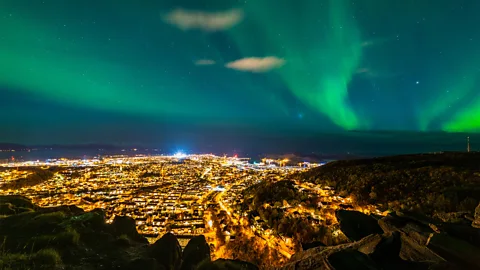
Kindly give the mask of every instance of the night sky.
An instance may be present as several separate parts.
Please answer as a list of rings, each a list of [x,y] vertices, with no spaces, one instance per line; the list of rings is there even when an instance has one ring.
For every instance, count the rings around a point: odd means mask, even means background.
[[[352,131],[417,131],[480,132],[480,1],[476,0],[296,0],[160,0],[156,1],[90,0],[0,0],[0,112],[2,116],[0,141],[24,143],[83,143],[90,142],[123,143],[153,142],[174,139],[181,142],[183,138],[243,136],[253,138],[263,136],[334,133]]]

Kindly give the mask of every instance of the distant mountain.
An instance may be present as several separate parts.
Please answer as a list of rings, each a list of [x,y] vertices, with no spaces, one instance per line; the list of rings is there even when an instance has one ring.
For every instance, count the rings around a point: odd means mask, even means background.
[[[96,150],[100,149],[107,150],[118,150],[123,148],[121,147],[109,144],[58,144],[54,144],[52,145],[40,145],[35,147],[42,149],[41,148],[63,149],[70,150]]]
[[[125,149],[132,149],[136,148],[141,149],[145,149],[145,147],[135,146],[119,146],[111,144],[58,144],[36,145],[27,145],[11,143],[0,143],[0,150],[14,150],[18,151],[32,149],[44,149],[67,150],[105,150],[109,151]]]
[[[25,145],[20,144],[8,143],[0,143],[0,150],[14,150],[18,151],[28,149],[29,147]]]
[[[308,154],[296,153],[289,153],[291,154],[274,155],[276,154],[267,155],[264,157],[274,159],[289,159],[290,163],[311,162],[311,163],[324,162],[335,160],[350,160],[355,159],[366,158],[365,156],[361,156],[348,153],[340,154],[332,154],[312,153]]]

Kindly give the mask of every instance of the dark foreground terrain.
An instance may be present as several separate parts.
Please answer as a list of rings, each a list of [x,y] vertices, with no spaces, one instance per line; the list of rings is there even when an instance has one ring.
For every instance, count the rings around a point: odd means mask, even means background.
[[[221,259],[211,262],[210,257],[210,249],[203,236],[194,237],[182,251],[177,239],[173,234],[167,233],[153,244],[149,244],[145,238],[138,234],[134,220],[128,217],[116,217],[112,224],[106,224],[104,215],[101,210],[86,212],[76,206],[67,206],[48,208],[38,208],[27,199],[19,196],[0,196],[0,269],[109,269],[215,269],[258,269],[255,265],[245,262]]]
[[[173,269],[259,269],[254,265],[244,261],[219,259],[211,262],[209,247],[203,236],[194,237],[182,252],[175,235],[168,233],[151,245],[136,231],[133,220],[127,217],[117,217],[112,224],[106,224],[101,210],[86,212],[74,206],[47,208],[37,208],[27,199],[17,196],[2,196],[0,200],[1,209],[0,226],[0,269]],[[369,216],[356,211],[339,210],[336,214],[342,233],[349,239],[349,243],[332,246],[325,246],[319,242],[305,245],[304,250],[297,253],[280,269],[458,269],[480,269],[480,230],[466,223],[446,223],[420,216],[400,212],[392,213],[385,217],[377,216]],[[480,221],[480,205],[473,221]]]
[[[300,236],[303,250],[293,255],[280,269],[476,269],[480,269],[480,153],[440,153],[438,154],[412,155],[362,160],[337,161],[298,175],[298,181],[308,181],[330,186],[347,196],[353,196],[356,203],[374,204],[390,212],[387,216],[366,215],[359,212],[347,210],[337,210],[334,214],[339,223],[340,232],[328,232],[330,241],[310,237],[307,226],[287,226],[266,213],[273,226],[287,235],[296,233],[290,227],[302,232]],[[134,219],[126,217],[116,217],[112,224],[106,224],[103,210],[86,211],[74,206],[43,208],[33,205],[29,199],[18,196],[0,196],[0,269],[182,269],[259,269],[255,265],[244,261],[219,259],[211,262],[210,249],[203,236],[194,237],[182,252],[175,235],[167,233],[152,245],[136,231]],[[302,200],[301,195],[294,192],[288,183],[278,183],[286,193],[258,189],[252,198],[253,202],[277,202],[277,196],[286,197],[281,200]],[[347,239],[336,245],[335,236]],[[253,261],[249,257],[233,256],[246,261]],[[268,267],[268,261],[261,264]]]

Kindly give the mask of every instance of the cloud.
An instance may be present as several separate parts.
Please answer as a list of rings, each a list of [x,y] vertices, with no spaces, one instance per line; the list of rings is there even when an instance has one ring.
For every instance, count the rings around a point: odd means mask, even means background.
[[[397,77],[401,75],[401,73],[385,72],[379,72],[375,70],[373,70],[369,68],[360,68],[356,70],[356,74],[361,75],[372,78],[393,78]]]
[[[216,62],[214,60],[206,59],[203,59],[195,61],[195,65],[200,66],[214,65]]]
[[[386,37],[373,39],[364,41],[361,43],[361,47],[369,47],[374,46],[381,45],[388,42],[395,40],[399,40],[400,36],[401,35],[395,35],[397,36]]]
[[[242,71],[259,72],[267,72],[273,69],[279,68],[285,64],[285,60],[277,57],[269,56],[271,57],[263,57],[265,58],[255,57],[244,58],[231,62],[227,63],[226,66],[228,68],[234,69]]]
[[[170,24],[174,25],[183,30],[187,30],[198,29],[206,31],[216,31],[228,29],[239,23],[243,18],[243,11],[239,9],[233,9],[225,11],[213,12],[209,12],[190,10],[185,10],[180,8],[172,11],[163,17],[164,21]]]
[[[370,69],[368,68],[360,68],[355,72],[358,74],[363,74],[367,73],[367,74],[371,73]]]
[[[363,47],[366,47],[371,46],[375,44],[373,40],[372,42],[371,40],[369,41],[365,41],[361,43],[362,48]]]

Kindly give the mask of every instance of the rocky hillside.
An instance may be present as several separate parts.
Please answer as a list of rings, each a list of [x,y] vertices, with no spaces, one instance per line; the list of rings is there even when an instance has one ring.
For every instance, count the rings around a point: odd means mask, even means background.
[[[0,269],[80,269],[84,270],[93,269],[172,269],[257,269],[256,266],[245,262],[221,259],[211,262],[210,257],[210,249],[203,236],[199,236],[191,240],[182,252],[176,237],[172,234],[167,233],[153,244],[149,244],[145,238],[138,234],[134,220],[128,217],[116,217],[112,224],[106,224],[104,214],[101,210],[86,212],[76,206],[66,206],[50,208],[38,208],[27,199],[19,196],[0,196]]]
[[[86,212],[74,206],[68,206],[49,208],[39,208],[23,197],[15,196],[0,196],[0,269],[110,269],[183,270],[198,269],[202,270],[215,269],[259,269],[255,265],[243,261],[220,259],[211,262],[210,249],[203,235],[191,239],[183,252],[175,235],[168,233],[164,235],[153,244],[149,244],[136,230],[134,221],[127,217],[116,217],[112,224],[106,224],[102,210]],[[270,267],[266,269],[324,269],[333,270],[366,269],[480,269],[480,229],[476,228],[480,222],[480,205],[478,205],[473,222],[465,219],[452,224],[406,212],[393,212],[387,216],[375,216],[347,210],[338,210],[335,214],[339,222],[341,233],[349,239],[349,243],[331,246],[326,246],[319,241],[303,246],[303,250],[293,255],[287,263],[279,268]]]
[[[445,213],[460,212],[473,216],[474,211],[480,200],[480,153],[467,153],[445,152],[446,153],[425,154],[385,157],[370,159],[336,161],[297,175],[297,179],[301,181],[313,182],[317,184],[331,186],[338,192],[354,197],[356,202],[363,204],[375,204],[386,210],[415,211],[442,218],[449,218]]]
[[[330,270],[365,269],[371,270],[380,269],[480,269],[480,229],[475,228],[466,223],[460,224],[444,223],[425,218],[398,212],[384,217],[368,216],[358,212],[341,210],[336,214],[341,226],[341,230],[353,242],[335,246],[326,246],[320,245],[295,254],[285,266],[281,268],[285,270],[296,269],[326,269]]]

